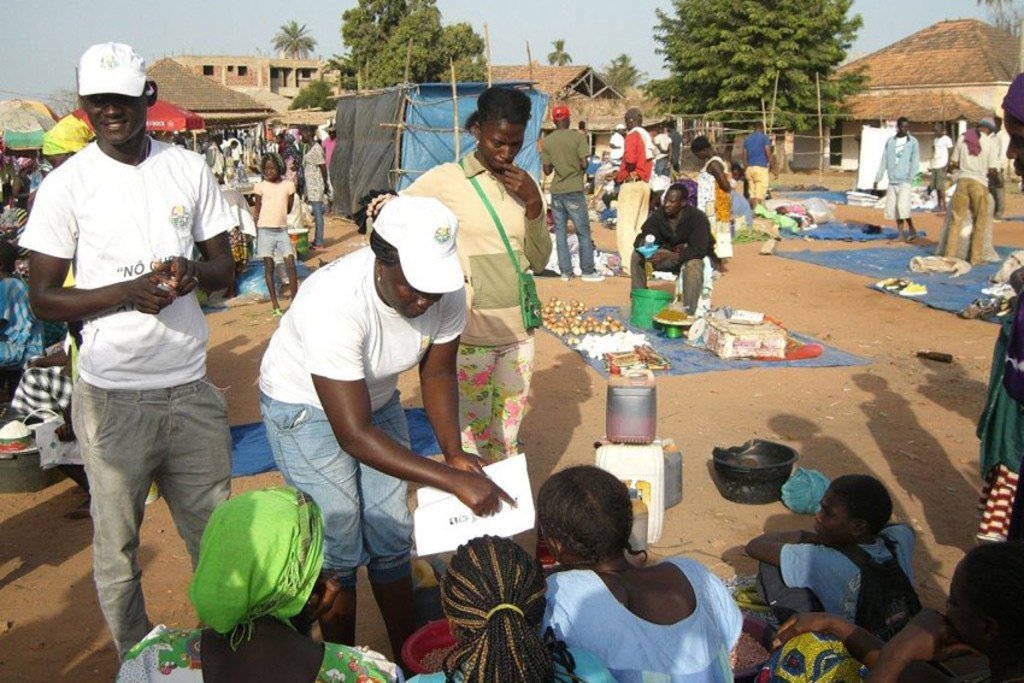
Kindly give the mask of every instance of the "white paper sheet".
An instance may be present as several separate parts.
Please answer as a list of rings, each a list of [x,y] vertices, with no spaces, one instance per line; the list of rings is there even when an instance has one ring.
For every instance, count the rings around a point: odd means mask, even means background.
[[[414,535],[417,554],[423,556],[452,551],[469,540],[484,535],[510,536],[533,528],[535,521],[535,513],[525,455],[520,454],[483,468],[489,477],[516,501],[517,508],[503,502],[499,512],[489,517],[478,517],[453,495],[430,487],[421,488],[417,492],[417,508],[414,513]]]

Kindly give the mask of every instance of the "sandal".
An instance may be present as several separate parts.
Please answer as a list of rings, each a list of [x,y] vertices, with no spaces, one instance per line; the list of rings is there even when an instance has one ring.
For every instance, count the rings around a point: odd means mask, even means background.
[[[283,310],[280,308],[275,308],[272,312],[272,316],[276,318],[281,318],[284,314]]]

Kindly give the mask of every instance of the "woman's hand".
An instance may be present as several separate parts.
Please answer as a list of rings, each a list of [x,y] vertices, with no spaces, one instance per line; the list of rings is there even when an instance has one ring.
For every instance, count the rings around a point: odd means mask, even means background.
[[[479,474],[486,476],[483,469],[485,462],[479,457],[471,453],[464,451],[460,451],[450,456],[446,456],[445,461],[448,466],[462,471]]]
[[[543,203],[539,188],[530,175],[526,171],[513,164],[506,166],[498,178],[508,192],[526,204],[528,217],[532,213],[531,209],[536,209],[538,215]]]
[[[517,507],[514,499],[485,475],[472,472],[457,471],[457,477],[451,491],[460,501],[472,510],[475,515],[483,517],[493,515],[499,511],[503,500],[513,507]]]
[[[829,633],[844,640],[855,627],[836,615],[825,613],[800,613],[792,616],[781,625],[773,640],[773,647],[779,647],[795,637],[804,634],[813,632],[822,633]]]

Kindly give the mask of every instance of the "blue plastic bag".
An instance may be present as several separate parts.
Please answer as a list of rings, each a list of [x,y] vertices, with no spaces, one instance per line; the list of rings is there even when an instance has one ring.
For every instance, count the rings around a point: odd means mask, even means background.
[[[799,514],[816,514],[820,508],[822,498],[831,481],[819,471],[802,468],[798,468],[782,487],[782,500],[786,507]]]

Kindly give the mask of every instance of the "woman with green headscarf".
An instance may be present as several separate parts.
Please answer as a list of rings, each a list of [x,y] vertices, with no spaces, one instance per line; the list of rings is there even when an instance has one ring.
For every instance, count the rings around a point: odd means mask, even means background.
[[[340,585],[319,580],[323,559],[323,520],[317,504],[289,486],[245,492],[219,505],[210,518],[201,541],[199,561],[188,595],[205,629],[170,629],[160,624],[127,654],[118,676],[118,682],[215,683],[222,681],[264,681],[278,683],[371,683],[395,681],[396,667],[375,652],[328,643],[318,644],[305,635],[321,607],[329,607]]]

